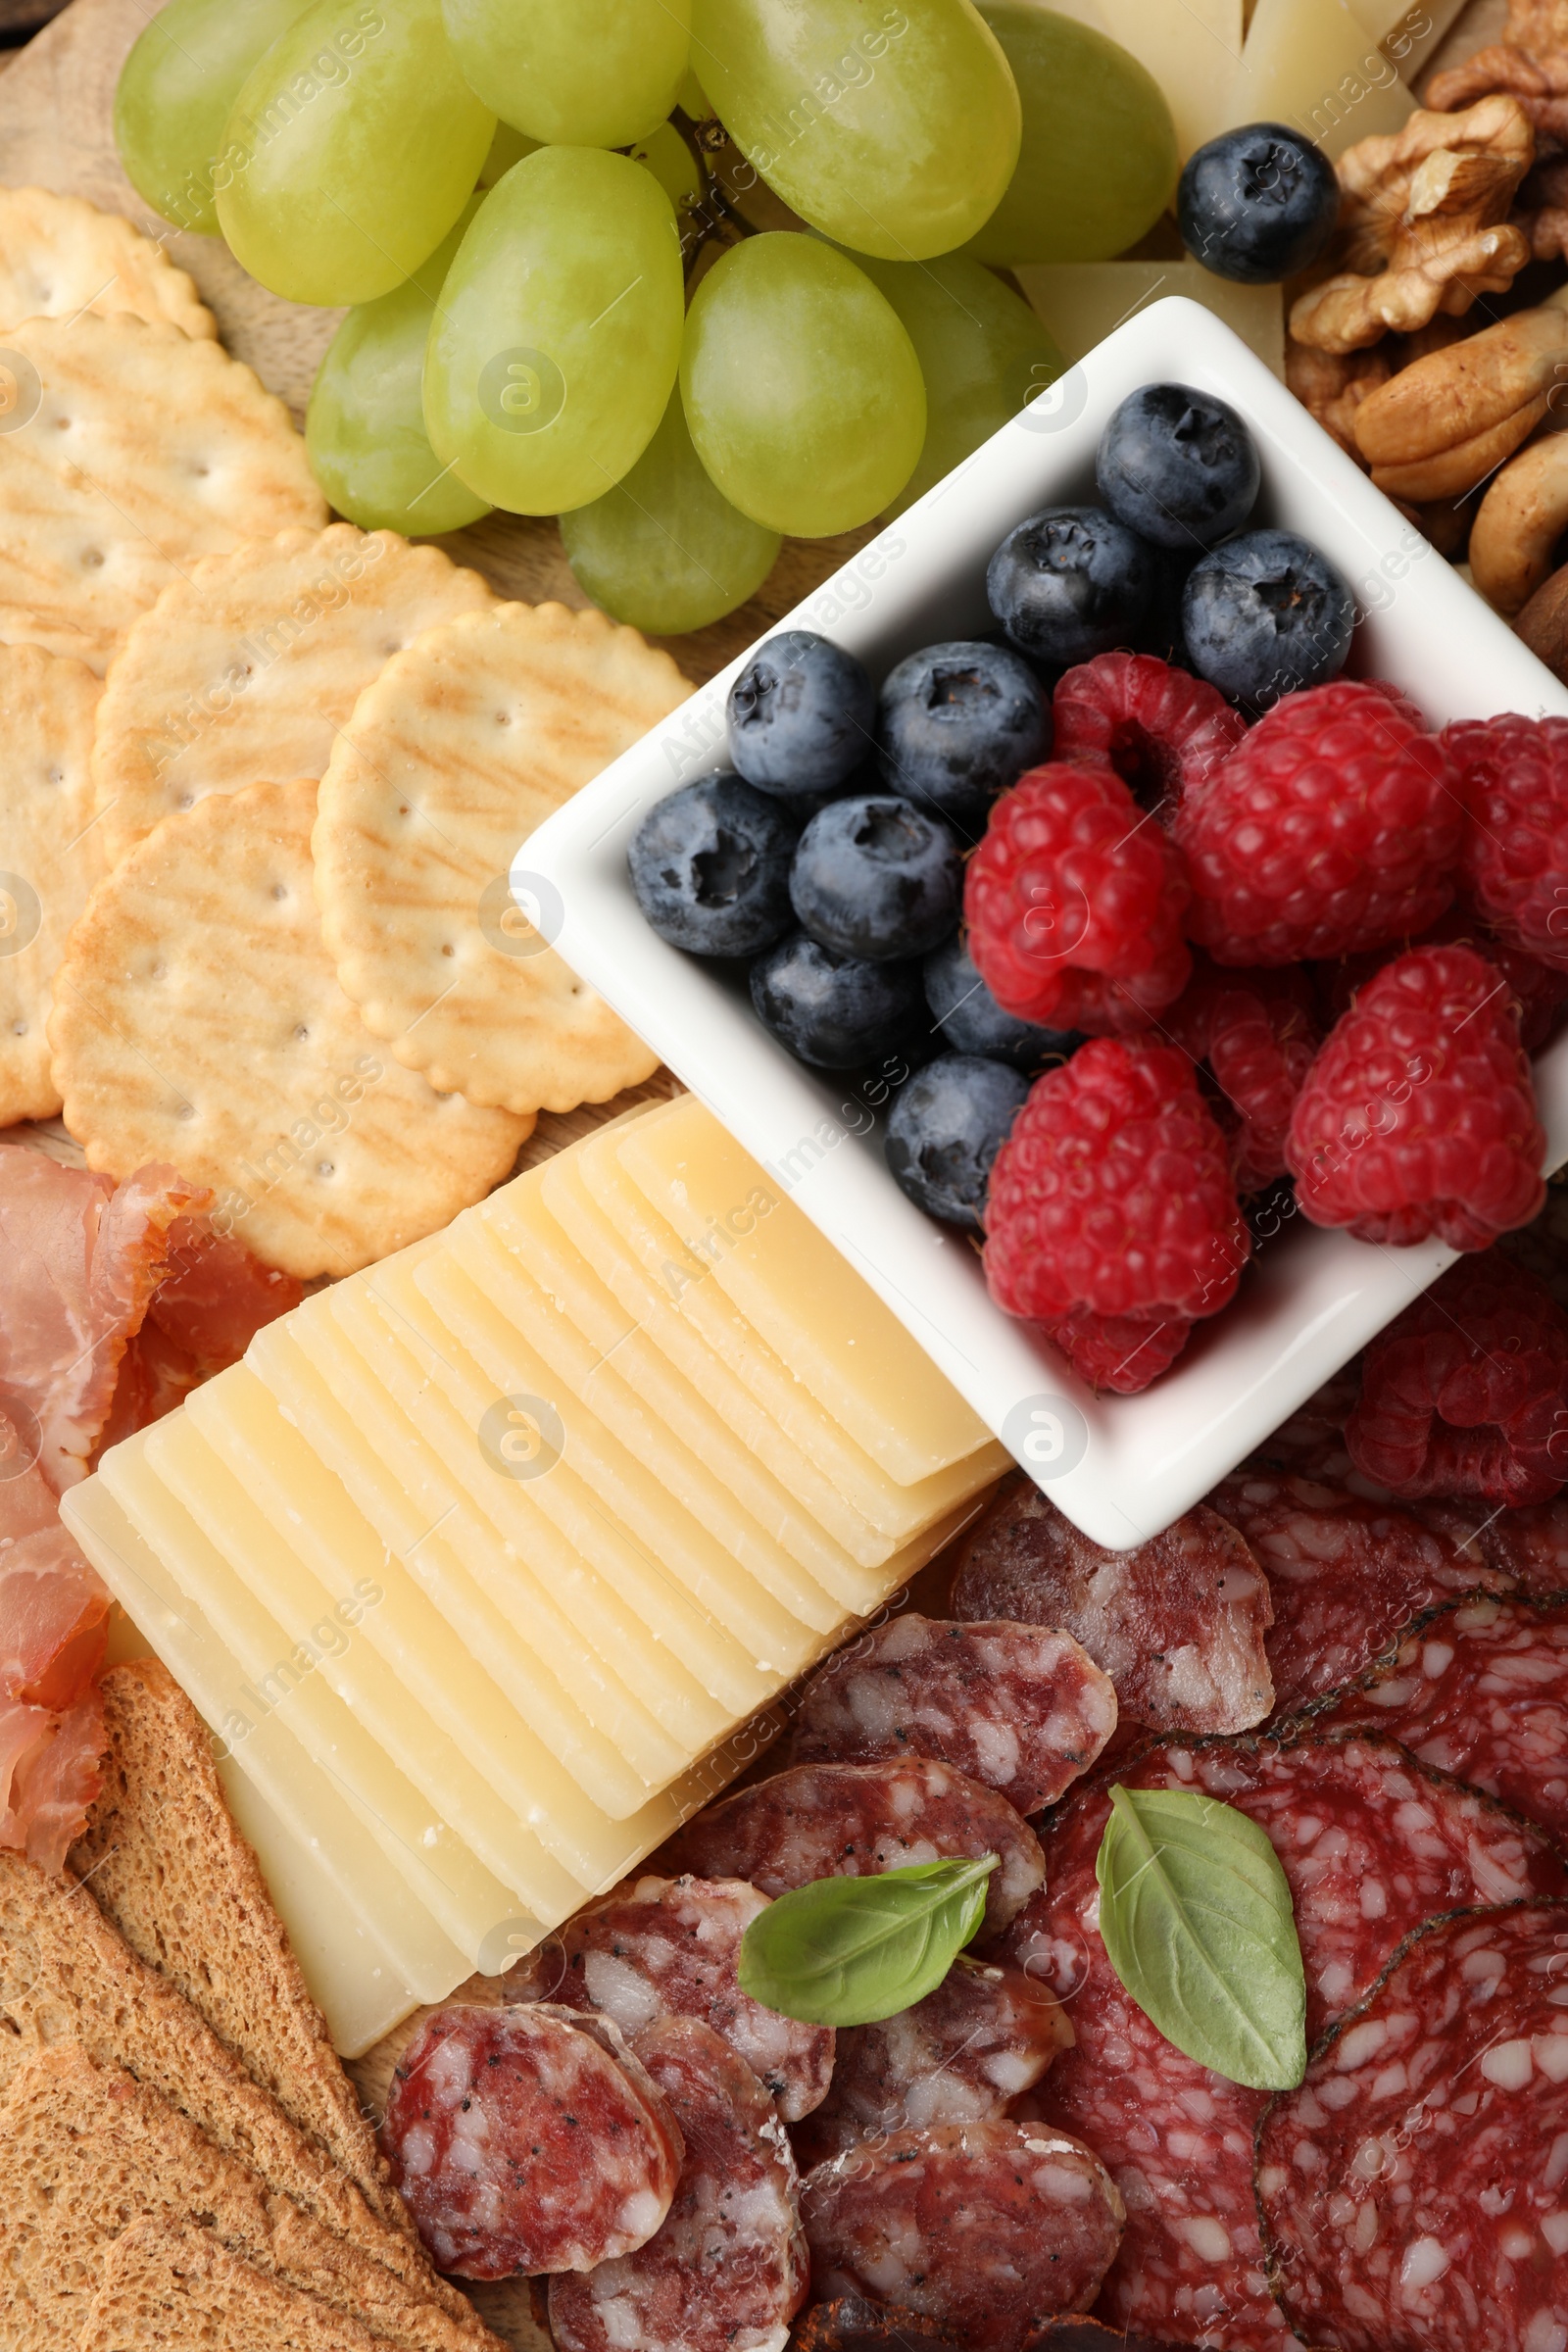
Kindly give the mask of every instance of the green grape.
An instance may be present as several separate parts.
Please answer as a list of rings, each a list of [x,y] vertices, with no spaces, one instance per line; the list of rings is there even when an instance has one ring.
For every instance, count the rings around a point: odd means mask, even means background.
[[[479,199],[474,197],[450,234],[405,285],[375,301],[350,310],[322,360],[311,397],[306,423],[307,452],[317,479],[335,512],[366,529],[388,528],[412,537],[454,530],[482,517],[491,508],[434,457],[422,419],[422,373],[426,346],[441,288]]]
[[[238,261],[271,292],[302,302],[322,305],[366,303],[400,286],[445,236],[467,202],[492,142],[496,120],[465,82],[444,31],[439,0],[316,0],[251,72],[235,99],[215,176],[220,223]]]
[[[686,417],[701,462],[726,498],[759,524],[804,537],[829,536],[868,521],[898,497],[919,458],[926,427],[926,395],[912,343],[894,311],[865,274],[837,249],[800,233],[773,232],[751,237],[725,254],[700,284],[692,305],[680,366]]]
[[[589,597],[615,617],[655,634],[679,634],[713,623],[745,603],[764,581],[779,553],[780,536],[746,517],[721,495],[696,457],[677,387],[652,443],[624,479],[602,498],[561,517],[561,533],[573,573]]]
[[[753,166],[796,214],[841,245],[891,259],[919,260],[952,250],[980,228],[1007,187],[1019,152],[1020,105],[1004,54],[970,0],[907,0],[906,6],[849,0],[693,0],[693,64],[722,123]]]
[[[114,133],[121,160],[133,186],[161,217],[177,227],[214,235],[220,233],[213,189],[213,172],[234,97],[260,58],[302,13],[310,0],[171,0],[140,32],[122,69],[115,95]]]
[[[689,63],[690,0],[444,0],[448,32],[467,78],[505,120],[543,143],[621,148],[649,135],[673,110]]]
[[[1007,55],[1023,102],[1023,137],[1016,172],[998,208],[964,248],[979,261],[995,264],[1094,262],[1114,258],[1149,231],[1174,196],[1179,164],[1175,130],[1167,102],[1153,77],[1135,57],[1093,27],[1027,0],[977,0]]]
[[[523,157],[536,151],[539,143],[504,122],[498,122],[491,147],[479,171],[477,183],[482,190],[492,187]]]
[[[1036,314],[987,269],[960,256],[945,256],[923,264],[900,264],[862,258],[859,265],[895,310],[911,339],[925,381],[928,415],[925,442],[913,473],[888,511],[898,514],[971,454],[1060,374],[1066,363]]]
[[[619,155],[589,147],[547,147],[522,160],[483,201],[448,275],[425,358],[424,414],[433,450],[479,495],[514,512],[562,514],[602,496],[635,465],[659,426],[678,368],[683,322],[683,282],[679,236],[669,200],[652,172]]]
[[[630,159],[651,170],[670,199],[678,220],[701,204],[705,188],[704,170],[686,139],[671,122],[662,123],[648,138],[634,143],[629,149]]]

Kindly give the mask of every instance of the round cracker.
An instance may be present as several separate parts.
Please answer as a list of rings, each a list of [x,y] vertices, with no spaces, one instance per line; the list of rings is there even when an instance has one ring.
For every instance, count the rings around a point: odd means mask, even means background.
[[[652,1075],[659,1058],[510,906],[505,882],[520,844],[546,818],[691,692],[671,659],[597,612],[511,603],[435,627],[391,662],[363,695],[323,775],[315,844],[318,900],[340,978],[370,1029],[438,1089],[521,1112],[598,1103]]]
[[[148,322],[168,322],[195,339],[215,340],[218,330],[191,278],[170,261],[162,243],[143,235],[122,216],[103,212],[83,199],[32,187],[0,188],[0,331],[42,317],[73,318],[88,311],[103,317],[126,312]]]
[[[134,619],[195,560],[293,525],[320,529],[328,514],[286,408],[218,345],[124,314],[106,318],[88,315],[72,321],[33,318],[0,338],[0,642],[35,644],[84,661],[101,675]]]
[[[0,1127],[22,1119],[52,1118],[62,1107],[51,1074],[46,1025],[54,983],[69,934],[104,869],[100,830],[94,825],[90,759],[101,682],[84,664],[29,646],[0,646]]]
[[[485,609],[496,600],[484,581],[434,547],[416,547],[388,530],[368,534],[339,521],[320,532],[295,529],[194,564],[136,620],[113,663],[99,720],[93,771],[112,859],[125,853],[167,815],[188,808],[211,792],[235,792],[267,773],[319,778],[362,691],[420,631],[461,612]]]
[[[339,985],[322,942],[312,887],[310,841],[318,787],[309,780],[210,797],[188,813],[167,820],[98,886],[71,936],[48,1029],[67,1124],[93,1169],[123,1177],[150,1160],[171,1163],[217,1194],[217,1218],[265,1263],[303,1278],[346,1274],[438,1229],[508,1174],[532,1122],[438,1094],[368,1033]]]

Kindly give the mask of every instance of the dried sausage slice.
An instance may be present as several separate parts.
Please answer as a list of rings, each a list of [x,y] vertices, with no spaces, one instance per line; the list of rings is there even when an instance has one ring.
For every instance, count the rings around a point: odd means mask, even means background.
[[[807,1686],[796,1720],[792,1762],[860,1762],[916,1754],[943,1760],[997,1790],[1021,1814],[1031,1814],[1054,1802],[1093,1763],[1117,1726],[1114,1687],[1070,1634],[1037,1624],[998,1621],[964,1624],[937,1621],[912,1612],[893,1619],[831,1658]]]
[[[721,2035],[751,2066],[777,2099],[781,2115],[791,2122],[807,2115],[825,2097],[834,2069],[834,2030],[801,2023],[760,2005],[740,1989],[736,1972],[743,1934],[769,1899],[742,1881],[646,1877],[585,1907],[507,1977],[507,1991],[514,1999],[540,2000],[610,2016],[629,2038],[665,2014],[696,2017]]]
[[[1005,1483],[961,1554],[951,1604],[955,1617],[968,1621],[1004,1618],[1063,1629],[1078,1642],[1114,1684],[1122,1720],[1161,1731],[1235,1732],[1254,1726],[1269,1713],[1274,1697],[1263,1644],[1272,1614],[1269,1589],[1256,1561],[1226,1520],[1200,1505],[1150,1542],[1125,1552],[1109,1552],[1079,1532],[1033,1484],[1022,1477]]]
[[[1301,2086],[1274,2100],[1259,2129],[1257,2181],[1272,2278],[1302,2336],[1349,2352],[1387,2352],[1394,2346],[1442,2352],[1549,2352],[1568,2343],[1568,1906],[1554,1902],[1439,1921],[1405,1946],[1364,2004],[1348,2017],[1316,2051]]]
[[[441,2271],[483,2281],[524,2274],[586,2270],[641,2246],[659,2230],[670,2208],[683,2154],[680,2127],[664,2094],[611,2023],[541,2005],[497,2009],[452,2006],[428,2017],[395,2070],[380,2140],[422,2239]]]
[[[779,1773],[702,1812],[676,1834],[659,1857],[668,1869],[710,1878],[744,1878],[770,1897],[830,1876],[862,1876],[940,1859],[999,1853],[1002,1862],[990,1881],[983,1935],[995,1935],[1011,1920],[1043,1883],[1044,1865],[1037,1838],[1004,1798],[948,1765],[922,1758],[865,1765],[808,1764]]]
[[[1102,2163],[1082,2143],[1040,2124],[995,2120],[898,2132],[852,2149],[807,2175],[801,2194],[816,2293],[831,2296],[857,2293],[899,2305],[955,2332],[957,2341],[980,2352],[1021,2352],[1043,2321],[1091,2303],[1116,2249],[1124,2221],[1121,2197]]]
[[[719,2036],[694,2019],[666,2017],[637,2036],[637,2055],[657,2082],[678,2119],[687,2149],[670,2213],[658,2234],[639,2250],[605,2263],[585,2277],[556,2278],[550,2288],[549,2318],[558,2352],[783,2352],[792,2319],[805,2299],[809,2270],[793,2157],[772,2101],[751,2068]]]
[[[1044,1986],[1018,1969],[994,1966],[959,1956],[942,1984],[927,1999],[882,2022],[840,2032],[831,2090],[822,2106],[793,2134],[798,2155],[805,2165],[820,2163],[871,2133],[992,2118],[1040,2081],[1059,2049],[1072,2045],[1072,2030],[1065,2010]]]
[[[1546,1502],[1502,1510],[1487,1517],[1484,1505],[1470,1505],[1474,1517],[1482,1521],[1475,1538],[1498,1581],[1515,1586],[1521,1593],[1544,1599],[1568,1593],[1568,1500],[1560,1497]]]
[[[795,2335],[796,2352],[966,2352],[951,2333],[904,2309],[871,2304],[859,2296],[814,2306],[805,2317]],[[1092,2318],[1078,2315],[1050,2320],[1029,2338],[1029,2352],[1172,2352],[1172,2348],[1105,2326]]]

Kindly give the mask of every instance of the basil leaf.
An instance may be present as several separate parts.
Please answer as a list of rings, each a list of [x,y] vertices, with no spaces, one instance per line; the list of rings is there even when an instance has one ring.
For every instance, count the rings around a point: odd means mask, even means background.
[[[1161,2034],[1188,2056],[1244,2086],[1283,2090],[1300,2083],[1306,2065],[1304,1972],[1288,1883],[1266,1833],[1244,1813],[1199,1791],[1114,1788],[1111,1812],[1097,1858],[1102,1940],[1118,1979]]]
[[[991,1854],[977,1860],[941,1860],[867,1877],[826,1878],[781,1895],[752,1922],[743,1938],[738,1969],[739,1984],[753,1999],[784,2015],[814,2024],[848,2027],[881,2021],[921,2001],[943,1982],[958,1952],[974,1937],[984,1916],[988,1881],[1001,1859]]]

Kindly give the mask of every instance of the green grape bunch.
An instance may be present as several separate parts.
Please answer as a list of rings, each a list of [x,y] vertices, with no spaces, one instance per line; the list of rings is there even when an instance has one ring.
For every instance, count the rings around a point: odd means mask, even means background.
[[[348,311],[321,363],[306,421],[309,458],[334,511],[359,524],[428,536],[463,527],[493,510],[557,518],[578,583],[605,611],[660,635],[709,627],[757,594],[786,535],[825,539],[891,518],[933,491],[1061,372],[1060,354],[1005,271],[1026,261],[1102,260],[1142,237],[1172,199],[1178,158],[1168,107],[1143,66],[1103,36],[1033,0],[168,0],[131,48],[117,89],[115,131],[126,173],[147,204],[185,234],[222,236],[253,277],[284,299]]]

